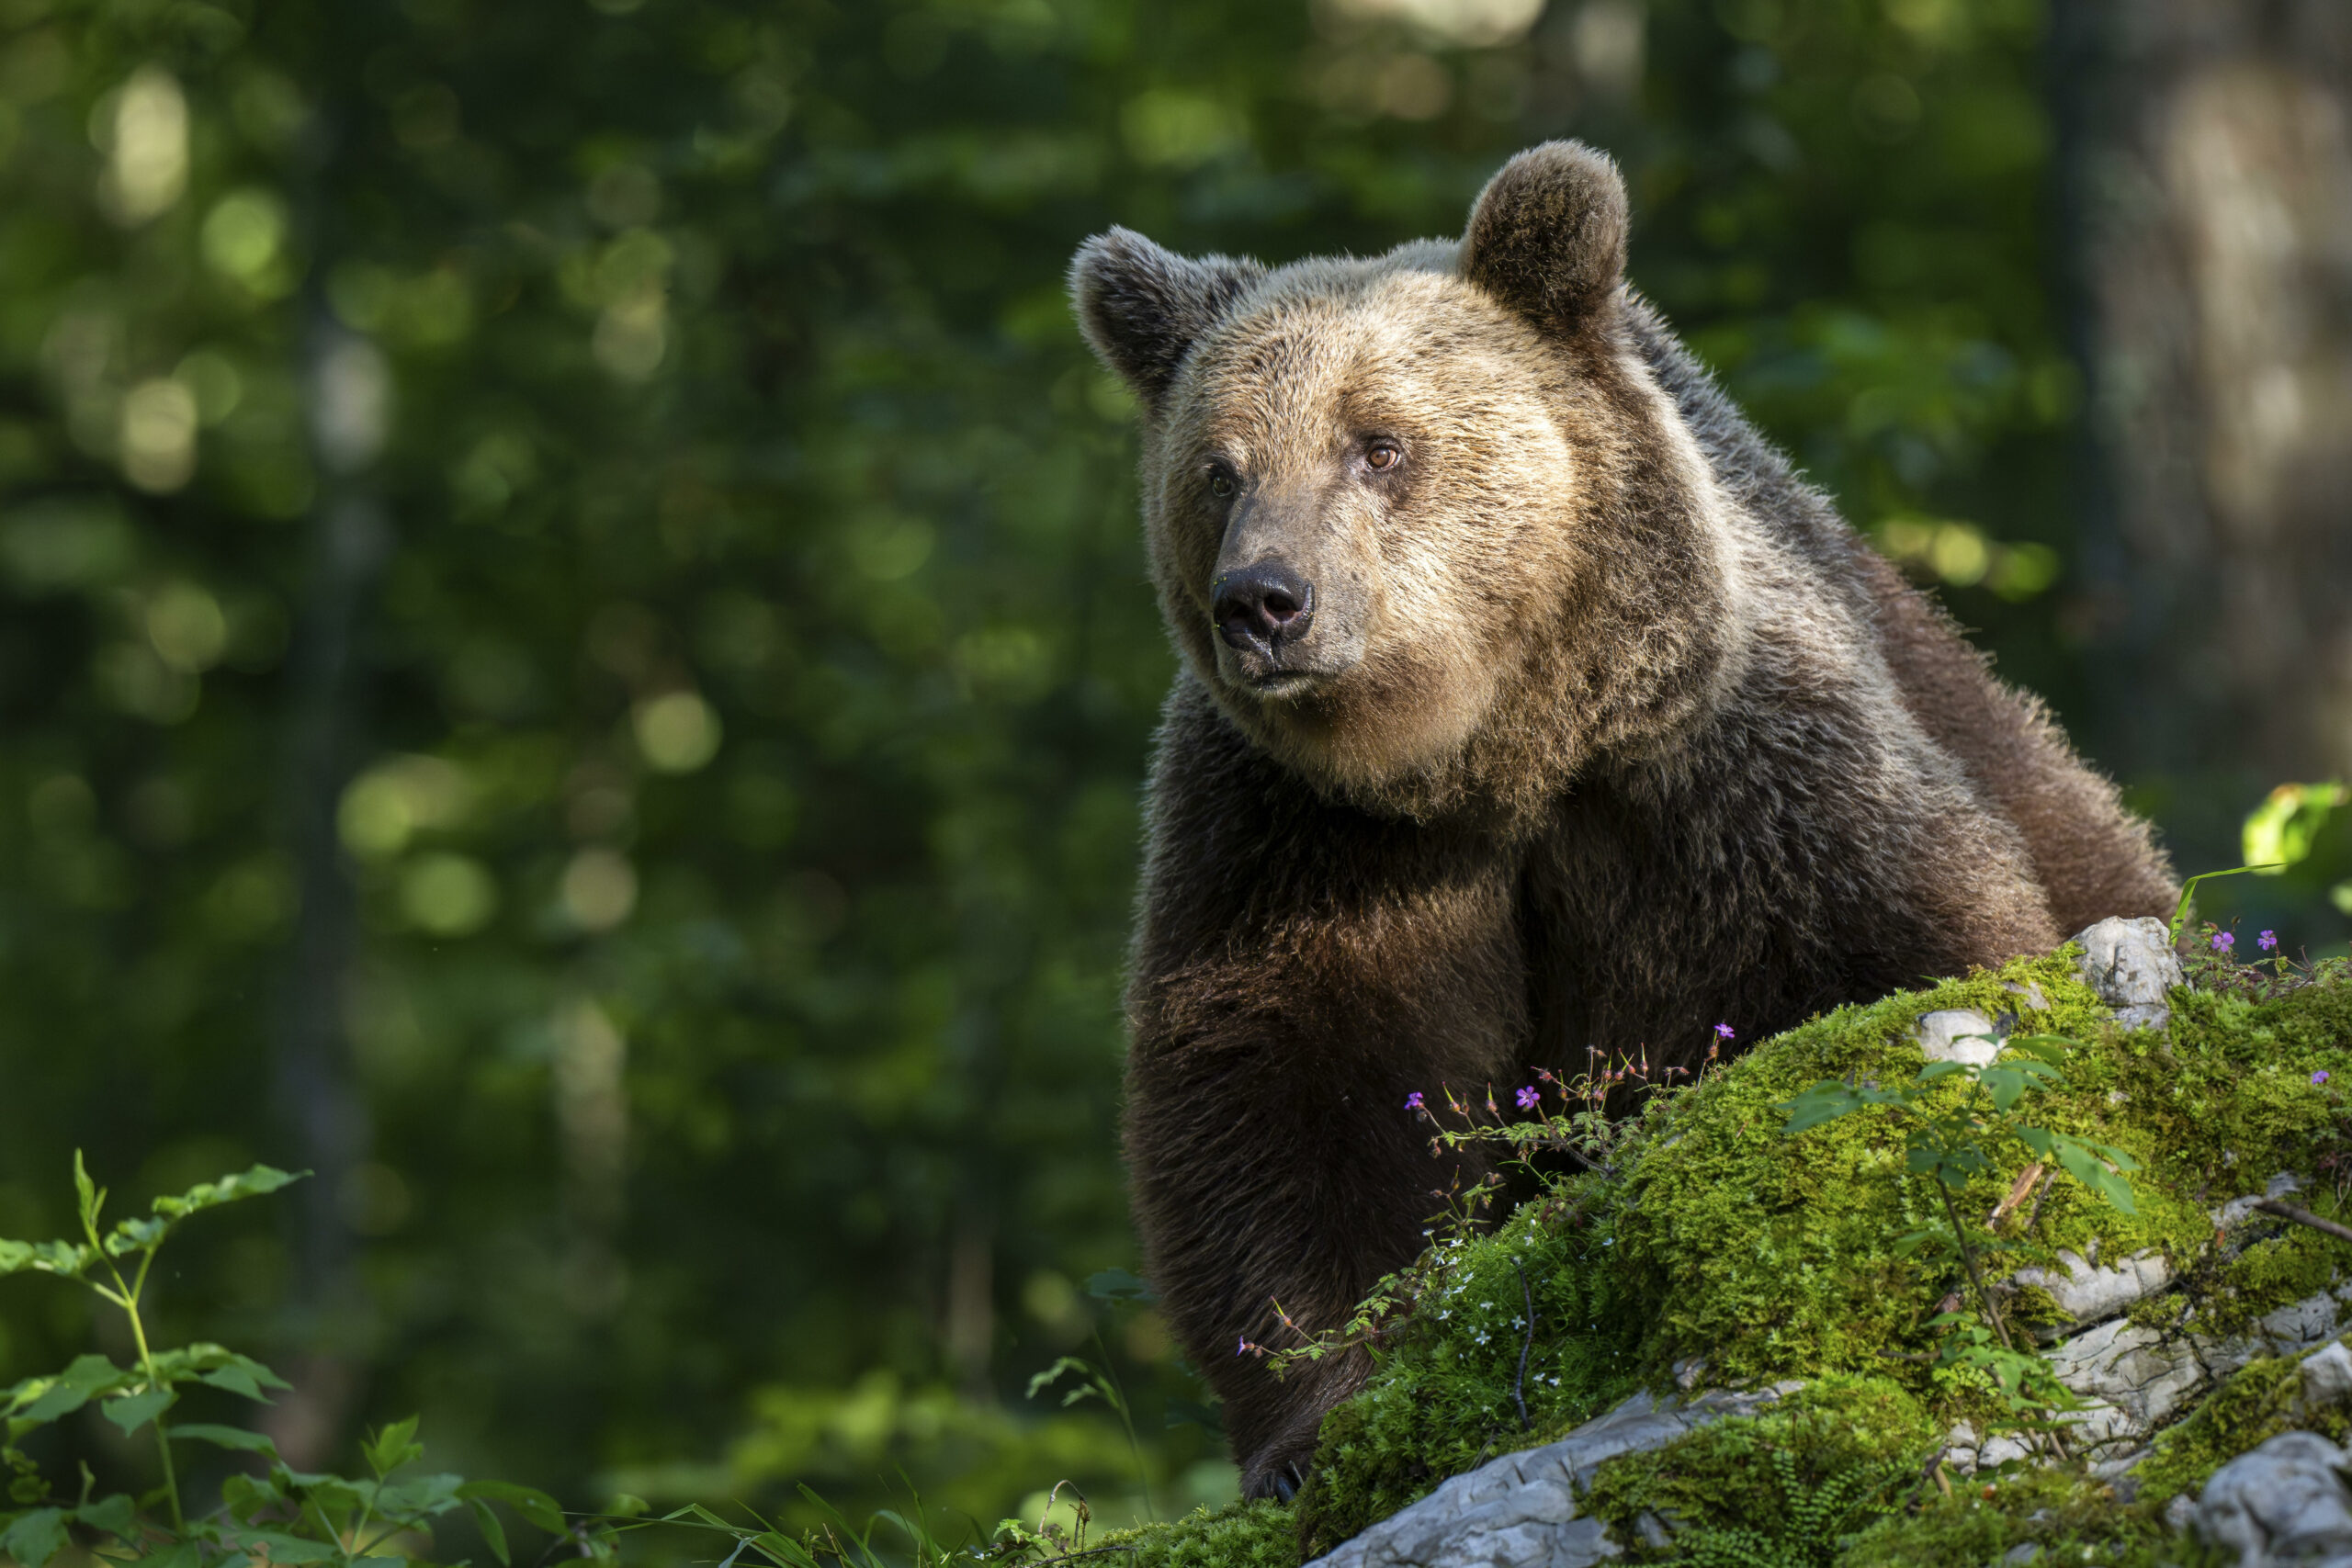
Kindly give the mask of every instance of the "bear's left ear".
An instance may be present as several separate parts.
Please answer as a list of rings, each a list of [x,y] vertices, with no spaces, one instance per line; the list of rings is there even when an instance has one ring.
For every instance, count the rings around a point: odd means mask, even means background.
[[[1102,360],[1128,384],[1149,411],[1157,413],[1190,348],[1265,269],[1258,262],[1216,255],[1195,259],[1179,256],[1130,230],[1117,227],[1086,241],[1075,254],[1069,272],[1069,287],[1080,327]]]
[[[1463,276],[1546,331],[1565,336],[1590,321],[1613,299],[1624,275],[1629,203],[1621,175],[1610,157],[1577,141],[1550,141],[1515,156],[1493,177],[1475,203],[1462,244],[1459,265]]]

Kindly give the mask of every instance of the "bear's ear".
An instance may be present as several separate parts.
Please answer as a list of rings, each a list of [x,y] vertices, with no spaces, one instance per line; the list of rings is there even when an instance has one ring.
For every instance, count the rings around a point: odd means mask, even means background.
[[[1070,265],[1069,287],[1080,328],[1105,365],[1125,379],[1148,409],[1156,412],[1191,346],[1265,269],[1254,261],[1214,255],[1195,260],[1176,255],[1134,231],[1115,227],[1081,243]]]
[[[1566,335],[1591,320],[1614,297],[1623,275],[1628,225],[1628,199],[1618,169],[1608,156],[1577,141],[1561,141],[1543,144],[1513,157],[1490,181],[1475,203],[1460,252],[1461,275],[1546,331]]]

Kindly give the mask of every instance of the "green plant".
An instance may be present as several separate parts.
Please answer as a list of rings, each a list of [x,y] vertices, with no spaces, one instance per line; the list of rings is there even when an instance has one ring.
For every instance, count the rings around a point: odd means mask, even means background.
[[[1984,1374],[2008,1412],[2028,1424],[2078,1403],[2037,1354],[2018,1346],[1984,1271],[1987,1253],[2041,1251],[2030,1243],[1963,1219],[1957,1198],[1973,1180],[1996,1173],[2003,1144],[2022,1145],[2035,1165],[2013,1190],[2019,1194],[2040,1181],[2053,1163],[2127,1216],[2136,1213],[2127,1176],[2138,1164],[2121,1149],[2026,1120],[2029,1099],[2065,1083],[2061,1066],[2076,1043],[2058,1034],[2011,1035],[1990,1063],[1928,1061],[1911,1080],[1884,1088],[1872,1081],[1823,1080],[1779,1107],[1788,1117],[1781,1132],[1789,1136],[1871,1108],[1887,1108],[1905,1122],[1905,1173],[1928,1179],[1945,1224],[1907,1232],[1895,1245],[1897,1255],[1946,1250],[1959,1261],[1977,1303],[1977,1314],[1941,1312],[1930,1323],[1947,1329],[1939,1360]]]
[[[152,1344],[143,1300],[157,1254],[181,1223],[204,1211],[277,1190],[302,1178],[264,1165],[153,1201],[150,1213],[101,1229],[107,1191],[92,1181],[77,1151],[74,1169],[83,1240],[32,1243],[0,1238],[0,1276],[37,1272],[79,1283],[124,1314],[137,1354],[135,1365],[119,1368],[106,1355],[84,1354],[59,1373],[25,1379],[0,1395],[11,1510],[0,1512],[0,1551],[26,1568],[43,1568],[79,1532],[113,1540],[119,1553],[181,1568],[253,1562],[294,1565],[418,1558],[432,1543],[432,1521],[466,1506],[502,1564],[510,1560],[503,1525],[491,1504],[502,1505],[593,1558],[609,1560],[612,1532],[599,1524],[570,1525],[552,1497],[526,1486],[410,1471],[424,1455],[414,1417],[381,1427],[361,1446],[369,1475],[357,1479],[291,1470],[265,1434],[236,1426],[166,1421],[184,1391],[201,1386],[266,1404],[267,1391],[289,1386],[262,1363],[212,1343],[161,1348]],[[20,1445],[34,1430],[63,1421],[92,1403],[128,1437],[153,1430],[162,1483],[148,1495],[92,1496],[96,1482],[85,1466],[75,1499],[62,1502]],[[265,1469],[227,1477],[216,1508],[191,1517],[183,1496],[173,1444],[192,1441],[250,1456]]]

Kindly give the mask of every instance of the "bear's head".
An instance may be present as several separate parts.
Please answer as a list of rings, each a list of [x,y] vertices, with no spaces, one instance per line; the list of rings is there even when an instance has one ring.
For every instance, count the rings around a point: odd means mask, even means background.
[[[1608,158],[1577,143],[1550,143],[1513,158],[1478,197],[1461,242],[1419,242],[1374,259],[1312,259],[1278,269],[1223,256],[1182,258],[1125,229],[1089,239],[1073,260],[1070,286],[1085,335],[1141,404],[1143,507],[1151,567],[1172,635],[1194,675],[1254,741],[1327,794],[1376,811],[1424,817],[1471,807],[1522,816],[1600,753],[1663,743],[1718,689],[1739,639],[1733,547],[1709,468],[1638,348],[1623,275],[1627,218],[1624,186]]]

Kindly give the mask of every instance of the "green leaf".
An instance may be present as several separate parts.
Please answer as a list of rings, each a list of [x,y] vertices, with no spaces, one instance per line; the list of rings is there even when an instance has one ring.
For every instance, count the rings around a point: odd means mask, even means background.
[[[462,1479],[450,1473],[431,1474],[381,1486],[377,1494],[377,1508],[387,1517],[435,1516],[450,1511],[458,1502],[457,1492]]]
[[[133,1436],[175,1402],[176,1394],[171,1388],[147,1390],[106,1402],[101,1412],[123,1431],[126,1437]]]
[[[2125,1215],[2137,1215],[2129,1182],[2101,1161],[2078,1140],[2064,1138],[2058,1141],[2055,1153],[2063,1167],[2079,1181]]]
[[[107,1531],[128,1543],[137,1543],[141,1531],[134,1504],[129,1495],[117,1494],[74,1509],[74,1517],[85,1524]]]
[[[96,1187],[87,1172],[82,1149],[77,1148],[74,1155],[74,1172],[80,1215],[85,1230],[96,1231],[99,1217],[107,1195],[105,1190]]]
[[[273,1479],[255,1477],[243,1473],[232,1473],[221,1483],[222,1502],[233,1517],[248,1521],[265,1510],[287,1506],[290,1503],[288,1495]],[[175,1429],[174,1436],[206,1435],[191,1427]],[[216,1427],[210,1431],[233,1430]]]
[[[480,1532],[501,1565],[511,1563],[511,1558],[503,1524],[486,1502],[479,1498],[468,1498],[467,1502]]]
[[[207,1442],[229,1450],[260,1453],[274,1460],[277,1457],[274,1442],[264,1434],[224,1425],[192,1423],[176,1425],[169,1430],[173,1438],[187,1438]]]
[[[2063,1065],[2076,1043],[2065,1036],[2045,1033],[2012,1034],[2004,1044],[2007,1050],[2018,1052],[2055,1068]]]
[[[1835,1079],[1821,1081],[1793,1099],[1774,1106],[1788,1116],[1781,1132],[1783,1135],[1793,1135],[1862,1109],[1871,1102],[1860,1096],[1852,1087]]]
[[[203,1568],[203,1549],[196,1540],[182,1540],[169,1545],[139,1559],[140,1568]],[[232,1559],[219,1568],[243,1568],[242,1560]]]
[[[0,1536],[0,1551],[24,1568],[41,1568],[67,1544],[66,1510],[50,1506],[22,1514]]]
[[[165,1223],[153,1218],[135,1217],[119,1222],[113,1233],[107,1237],[105,1249],[109,1256],[119,1258],[160,1244],[169,1228]]]
[[[242,1173],[225,1176],[214,1182],[201,1183],[179,1195],[157,1197],[151,1207],[156,1214],[174,1220],[224,1204],[272,1193],[311,1174],[308,1171],[290,1173],[259,1163]]]
[[[222,1364],[201,1374],[198,1381],[264,1404],[271,1403],[264,1392],[264,1387],[283,1390],[291,1386],[265,1365],[242,1355],[231,1353]]]
[[[53,1378],[27,1380],[13,1389],[11,1415],[36,1425],[50,1423],[82,1407],[93,1397],[130,1385],[133,1374],[114,1366],[104,1355],[89,1354],[76,1358],[62,1373]]]
[[[92,1248],[62,1241],[36,1243],[0,1241],[0,1277],[19,1272],[46,1272],[64,1278],[77,1278],[99,1255]]]
[[[1064,1355],[1047,1368],[1035,1375],[1028,1382],[1024,1397],[1031,1398],[1054,1383],[1066,1372],[1077,1373],[1081,1379],[1091,1379],[1095,1374],[1094,1367],[1081,1359]],[[1072,1397],[1084,1397],[1084,1391]],[[1065,1399],[1065,1405],[1071,1401]]]
[[[515,1509],[531,1524],[551,1534],[563,1535],[567,1529],[563,1510],[551,1495],[533,1488],[501,1481],[473,1481],[458,1486],[456,1495],[463,1499],[499,1502]]]
[[[382,1427],[371,1439],[363,1443],[362,1454],[379,1478],[423,1456],[424,1448],[413,1441],[420,1417],[413,1416]]]

